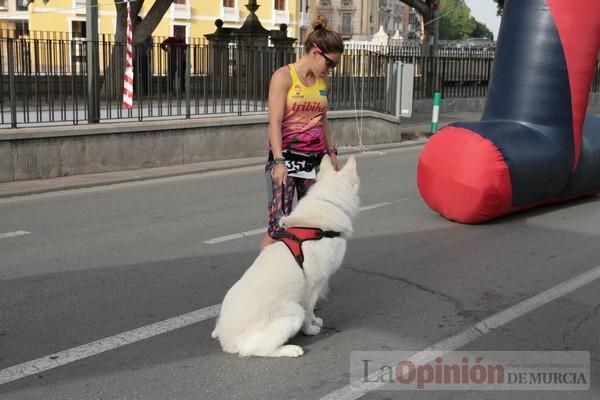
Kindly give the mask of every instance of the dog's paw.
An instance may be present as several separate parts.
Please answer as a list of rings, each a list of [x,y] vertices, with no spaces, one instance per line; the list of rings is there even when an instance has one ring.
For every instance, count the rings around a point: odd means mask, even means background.
[[[321,318],[317,317],[313,317],[312,322],[311,320],[312,325],[315,325],[319,327],[323,327],[323,320]]]
[[[304,353],[302,347],[295,345],[283,345],[278,351],[278,356],[289,357],[299,357],[303,355]]]
[[[311,336],[319,334],[321,329],[319,326],[315,325],[311,325],[307,327],[303,327],[303,332],[305,335],[309,335]]]

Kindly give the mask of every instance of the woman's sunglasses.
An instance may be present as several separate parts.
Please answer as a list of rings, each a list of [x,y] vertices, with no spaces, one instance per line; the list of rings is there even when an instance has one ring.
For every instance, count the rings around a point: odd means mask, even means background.
[[[332,69],[336,68],[338,63],[330,58],[324,54],[322,50],[320,49],[316,43],[313,43],[313,49],[314,47],[317,51],[325,60],[326,65],[328,69]]]

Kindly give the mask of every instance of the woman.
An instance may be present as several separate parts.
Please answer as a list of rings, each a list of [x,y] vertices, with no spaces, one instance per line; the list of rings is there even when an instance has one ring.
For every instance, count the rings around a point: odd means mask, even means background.
[[[279,228],[279,219],[291,212],[294,191],[300,200],[315,181],[317,167],[324,154],[330,154],[334,167],[338,168],[337,154],[327,122],[327,97],[329,86],[325,76],[338,65],[345,46],[339,34],[327,28],[327,20],[320,15],[312,24],[313,30],[305,40],[303,56],[294,63],[280,68],[273,73],[270,84],[268,104],[269,108],[269,159],[265,169],[269,185],[270,198],[268,203],[269,215],[269,223],[267,233],[261,244],[261,249],[274,242],[273,236]]]

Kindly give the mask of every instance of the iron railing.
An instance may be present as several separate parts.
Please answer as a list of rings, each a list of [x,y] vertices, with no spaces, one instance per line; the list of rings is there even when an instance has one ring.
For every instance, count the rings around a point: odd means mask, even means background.
[[[234,44],[219,46],[193,39],[183,52],[180,48],[173,56],[162,50],[156,37],[152,45],[135,47],[134,109],[128,111],[122,107],[122,97],[125,45],[104,38],[93,46],[100,53],[99,90],[96,94],[100,108],[100,122],[136,119],[190,118],[196,116],[227,114],[239,115],[266,111],[270,75],[279,67],[294,61],[302,52],[302,48],[244,47]],[[33,35],[18,38],[8,35],[0,36],[0,127],[12,127],[53,123],[79,124],[87,121],[87,45],[83,39],[73,39],[63,35]],[[435,91],[441,91],[443,97],[481,97],[486,95],[494,56],[488,49],[441,49],[438,57],[424,57],[413,47],[348,46],[340,63],[331,76],[330,108],[334,110],[351,109],[367,109],[385,113],[393,112],[387,92],[389,63],[399,62],[415,64],[414,99],[430,98]],[[593,83],[593,91],[600,92],[600,64]]]
[[[123,72],[125,68],[124,44],[107,41],[96,43],[100,61],[98,102],[100,106],[100,122],[129,119],[149,119],[224,114],[243,114],[266,111],[270,76],[278,67],[294,61],[301,52],[301,48],[243,47],[234,44],[219,46],[202,43],[192,43],[171,53],[162,50],[157,42],[150,46],[138,45],[134,47],[134,109],[126,110],[122,106]],[[0,127],[14,127],[32,124],[60,122],[78,124],[87,120],[88,93],[87,88],[87,44],[84,40],[23,38],[0,38],[0,92],[2,96],[0,103]],[[390,108],[385,101],[386,73],[388,63],[394,61],[383,52],[365,48],[347,50],[340,65],[331,77],[330,109],[362,108],[388,112]]]

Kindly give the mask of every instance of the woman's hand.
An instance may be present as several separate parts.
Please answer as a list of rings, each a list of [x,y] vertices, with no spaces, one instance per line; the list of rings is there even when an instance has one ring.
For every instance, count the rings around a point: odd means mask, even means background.
[[[284,185],[287,179],[287,167],[286,167],[285,163],[278,163],[273,166],[272,173],[271,171],[273,181],[280,184]]]
[[[330,152],[330,158],[335,170],[338,171],[339,171],[340,168],[339,163],[337,156],[337,154],[332,152],[331,154]]]

